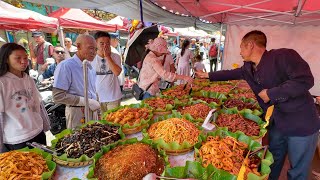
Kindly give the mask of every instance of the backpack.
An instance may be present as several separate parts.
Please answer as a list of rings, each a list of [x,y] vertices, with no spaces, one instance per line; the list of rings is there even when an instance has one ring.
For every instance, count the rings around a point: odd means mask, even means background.
[[[211,46],[209,52],[209,56],[212,57],[216,57],[217,55],[217,48],[215,44]]]

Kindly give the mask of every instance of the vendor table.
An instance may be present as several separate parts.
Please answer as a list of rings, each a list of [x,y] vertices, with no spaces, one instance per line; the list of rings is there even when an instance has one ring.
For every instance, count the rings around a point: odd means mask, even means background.
[[[53,180],[69,180],[73,178],[78,178],[82,180],[87,179],[86,177],[88,172],[89,167],[90,165],[83,167],[76,168],[60,166],[61,165],[57,165],[57,168],[55,173],[53,177]],[[172,167],[179,166],[184,166],[187,160],[188,161],[193,161],[194,159],[194,151],[190,151],[189,153],[181,155],[174,156],[170,155],[168,155],[170,164]],[[141,132],[139,133],[138,133],[130,135],[127,136],[128,140],[130,138],[138,138],[138,140],[141,140],[143,137]]]

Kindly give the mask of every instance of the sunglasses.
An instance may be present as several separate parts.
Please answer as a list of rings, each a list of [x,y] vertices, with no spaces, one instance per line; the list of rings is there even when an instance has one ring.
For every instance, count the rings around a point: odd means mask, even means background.
[[[55,53],[60,54],[64,54],[66,52],[62,51],[55,51]]]

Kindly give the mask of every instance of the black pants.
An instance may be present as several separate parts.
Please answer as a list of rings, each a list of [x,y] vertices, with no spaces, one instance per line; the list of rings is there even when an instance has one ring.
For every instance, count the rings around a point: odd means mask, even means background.
[[[33,143],[31,142],[36,142],[41,144],[46,145],[46,137],[44,132],[42,130],[42,132],[32,139],[22,143],[11,145],[13,144],[4,144],[6,148],[10,151],[12,150],[16,150],[21,149],[27,146],[26,143],[28,142]]]
[[[214,71],[217,71],[217,66],[218,62],[217,64],[217,58],[211,58],[210,61],[210,72],[213,72],[212,66],[213,66],[214,63]]]

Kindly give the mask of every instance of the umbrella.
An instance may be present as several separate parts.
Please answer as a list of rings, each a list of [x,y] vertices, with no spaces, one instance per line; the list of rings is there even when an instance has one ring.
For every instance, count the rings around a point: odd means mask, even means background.
[[[136,64],[142,60],[142,57],[144,57],[146,50],[145,45],[147,45],[149,39],[154,39],[158,36],[159,32],[158,26],[156,24],[155,26],[147,27],[139,30],[135,32],[131,39],[128,41],[126,49],[124,55],[125,63],[130,66],[132,66]]]

